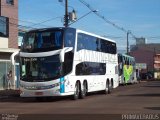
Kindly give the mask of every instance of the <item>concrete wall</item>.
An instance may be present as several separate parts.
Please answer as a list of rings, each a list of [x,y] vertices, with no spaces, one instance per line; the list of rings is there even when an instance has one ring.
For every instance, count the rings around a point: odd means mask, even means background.
[[[8,48],[8,38],[6,38],[0,37],[0,48]]]

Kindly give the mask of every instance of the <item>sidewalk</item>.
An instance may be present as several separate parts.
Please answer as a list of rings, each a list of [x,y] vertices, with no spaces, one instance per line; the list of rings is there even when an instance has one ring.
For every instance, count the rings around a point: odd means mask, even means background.
[[[0,90],[0,99],[3,98],[17,97],[19,97],[19,90],[14,90],[10,89],[12,90]]]

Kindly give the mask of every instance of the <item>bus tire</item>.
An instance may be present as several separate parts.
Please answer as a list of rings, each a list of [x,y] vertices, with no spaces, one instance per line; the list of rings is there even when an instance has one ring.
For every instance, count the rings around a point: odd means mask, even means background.
[[[80,86],[79,82],[76,82],[74,90],[74,93],[72,97],[73,97],[73,100],[77,100],[79,98],[80,92]]]
[[[84,99],[87,93],[87,82],[85,80],[83,83],[82,89],[81,87],[80,98],[83,99]]]
[[[111,93],[113,89],[114,83],[113,79],[111,79],[111,83],[109,85],[109,93]]]
[[[104,92],[104,94],[110,94],[111,92],[110,83],[108,79],[106,82],[106,86]]]
[[[123,86],[126,86],[127,84],[125,80],[125,76],[124,79]]]
[[[112,86],[110,82],[109,83],[109,79],[107,82],[108,82],[107,86],[108,84],[108,94],[110,94],[112,90]]]

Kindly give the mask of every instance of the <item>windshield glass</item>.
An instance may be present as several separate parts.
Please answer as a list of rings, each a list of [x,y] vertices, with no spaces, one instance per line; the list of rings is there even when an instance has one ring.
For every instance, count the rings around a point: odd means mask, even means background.
[[[60,77],[61,67],[60,61],[59,59],[59,55],[52,55],[54,56],[40,57],[33,58],[26,57],[22,57],[21,60],[21,65],[20,70],[21,68],[21,79],[22,81],[35,82],[39,82],[48,81],[59,78]]]
[[[22,49],[20,49],[24,52],[35,52],[39,51],[43,52],[47,51],[60,49],[62,48],[63,40],[63,34],[62,30],[53,30],[47,31],[43,30],[45,31],[34,31],[26,33],[23,39],[22,45]]]

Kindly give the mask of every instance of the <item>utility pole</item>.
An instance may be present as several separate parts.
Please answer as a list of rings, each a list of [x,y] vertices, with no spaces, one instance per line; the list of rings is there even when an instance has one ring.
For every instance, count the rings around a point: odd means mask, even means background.
[[[68,21],[69,23],[68,18],[68,0],[65,0],[65,11],[64,22],[64,26],[67,27],[68,27]]]
[[[127,31],[127,49],[126,47],[127,51],[127,56],[129,53],[129,37],[130,31]]]
[[[69,6],[68,5],[68,0],[65,0],[65,8],[64,21],[64,25],[63,23],[64,27],[68,27],[69,25],[70,20],[72,22],[73,22],[77,19],[76,15],[76,11],[75,11],[73,7]],[[73,11],[72,12],[68,12],[68,7],[69,7],[73,8]],[[63,2],[63,0],[59,0],[59,2]]]

